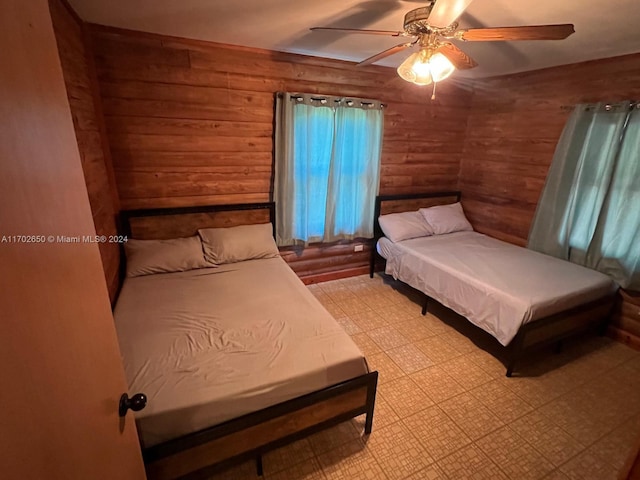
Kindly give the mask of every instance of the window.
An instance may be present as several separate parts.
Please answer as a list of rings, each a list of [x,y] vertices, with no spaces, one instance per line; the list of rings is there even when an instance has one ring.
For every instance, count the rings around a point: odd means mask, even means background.
[[[558,145],[538,207],[529,238],[530,248],[607,273],[623,287],[635,289],[640,288],[640,218],[640,110],[634,102],[624,102],[619,104],[578,106],[566,125]]]
[[[378,190],[383,120],[382,105],[378,102],[313,95],[299,95],[283,94],[277,98],[276,113],[276,161],[275,194],[277,213],[277,239],[279,245],[304,244],[372,236],[374,200]]]

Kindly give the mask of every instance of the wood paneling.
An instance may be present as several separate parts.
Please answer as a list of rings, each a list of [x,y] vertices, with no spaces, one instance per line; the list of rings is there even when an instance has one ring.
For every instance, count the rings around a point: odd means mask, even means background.
[[[152,239],[168,239],[198,235],[198,229],[213,228],[225,228],[243,225],[248,225],[264,223],[269,223],[269,211],[265,209],[255,210],[229,211],[166,215],[131,217],[129,222],[132,238],[145,240]]]
[[[459,187],[462,192],[462,200],[469,219],[477,230],[519,245],[525,245],[533,216],[557,143],[570,112],[569,108],[575,104],[640,98],[640,54],[636,54],[490,79],[476,82],[468,120],[460,173]],[[619,329],[618,336],[630,342],[637,341],[640,330],[640,317],[637,306],[630,302],[631,295],[620,296],[613,323]]]
[[[49,4],[61,63],[77,141],[97,235],[113,235],[117,233],[116,222],[116,213],[119,208],[114,176],[104,131],[104,124],[97,87],[92,56],[87,54],[83,23],[63,0],[50,0]],[[105,276],[112,303],[119,288],[120,246],[115,243],[100,243],[99,245]]]
[[[399,79],[394,69],[378,67],[356,68],[352,63],[113,29],[94,25],[90,27],[108,135],[122,209],[149,208],[262,201],[270,201],[273,185],[273,137],[274,93],[278,91],[306,92],[380,99],[386,103],[380,193],[412,193],[425,190],[452,189],[456,188],[471,93],[446,83],[438,88],[437,100],[430,101],[431,90],[413,86]],[[311,282],[314,275],[326,275],[337,270],[357,271],[367,266],[368,251],[356,253],[349,243],[309,247],[298,253],[284,252],[285,257],[300,276]]]

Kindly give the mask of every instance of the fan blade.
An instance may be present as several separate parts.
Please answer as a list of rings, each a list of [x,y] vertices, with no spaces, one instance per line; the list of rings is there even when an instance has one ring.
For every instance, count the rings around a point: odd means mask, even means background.
[[[309,29],[312,31],[333,31],[347,33],[371,34],[374,35],[388,35],[396,37],[404,34],[404,32],[394,31],[380,30],[358,29],[348,28],[326,27],[313,27]]]
[[[438,52],[445,56],[458,70],[475,68],[478,64],[473,59],[464,52],[454,45],[450,43],[446,43],[437,49],[436,52]]]
[[[485,28],[462,30],[456,33],[456,37],[466,41],[483,41],[526,40],[560,40],[566,38],[575,32],[573,24],[561,24],[557,25],[526,26],[514,27]]]
[[[379,60],[399,52],[407,48],[412,46],[412,43],[406,43],[404,44],[400,44],[390,48],[368,58],[361,62],[356,65],[358,66],[362,66],[371,64]]]
[[[453,23],[465,10],[473,0],[437,0],[430,14],[428,21],[430,25],[438,27],[446,27]]]

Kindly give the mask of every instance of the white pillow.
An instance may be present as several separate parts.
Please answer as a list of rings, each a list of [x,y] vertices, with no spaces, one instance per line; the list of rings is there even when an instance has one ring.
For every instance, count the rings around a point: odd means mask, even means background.
[[[214,228],[202,229],[198,231],[202,240],[206,261],[216,264],[233,263],[251,259],[266,258],[271,258],[279,256],[279,251],[274,239],[272,224],[267,223],[223,228]]]
[[[461,231],[473,231],[473,228],[465,216],[460,202],[452,204],[419,209],[420,213],[435,235],[450,233]]]
[[[379,217],[379,224],[386,237],[390,239],[392,242],[396,242],[408,239],[432,235],[433,231],[417,210],[410,212],[406,212],[383,215]]]
[[[128,240],[124,245],[127,262],[127,277],[133,277],[158,273],[164,273],[179,272],[193,269],[204,268],[212,266],[205,261],[202,244],[198,236],[191,237],[163,240]]]

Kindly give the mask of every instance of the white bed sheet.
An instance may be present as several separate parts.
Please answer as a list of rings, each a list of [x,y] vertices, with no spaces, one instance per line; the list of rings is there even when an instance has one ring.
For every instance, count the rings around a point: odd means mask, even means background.
[[[613,281],[606,275],[568,262],[498,240],[476,232],[458,232],[450,234],[417,238],[394,243],[381,237],[377,249],[387,260],[385,272],[419,290],[460,314],[479,327],[491,334],[503,345],[509,344],[523,324],[536,320],[602,297],[612,292],[616,287]]]
[[[148,397],[148,406],[135,416],[144,446],[148,447],[367,373],[368,369],[363,354],[341,327],[309,291],[280,257],[242,262],[223,266],[178,273],[158,274],[126,279],[114,313],[117,331],[126,374],[131,392],[144,392]]]

